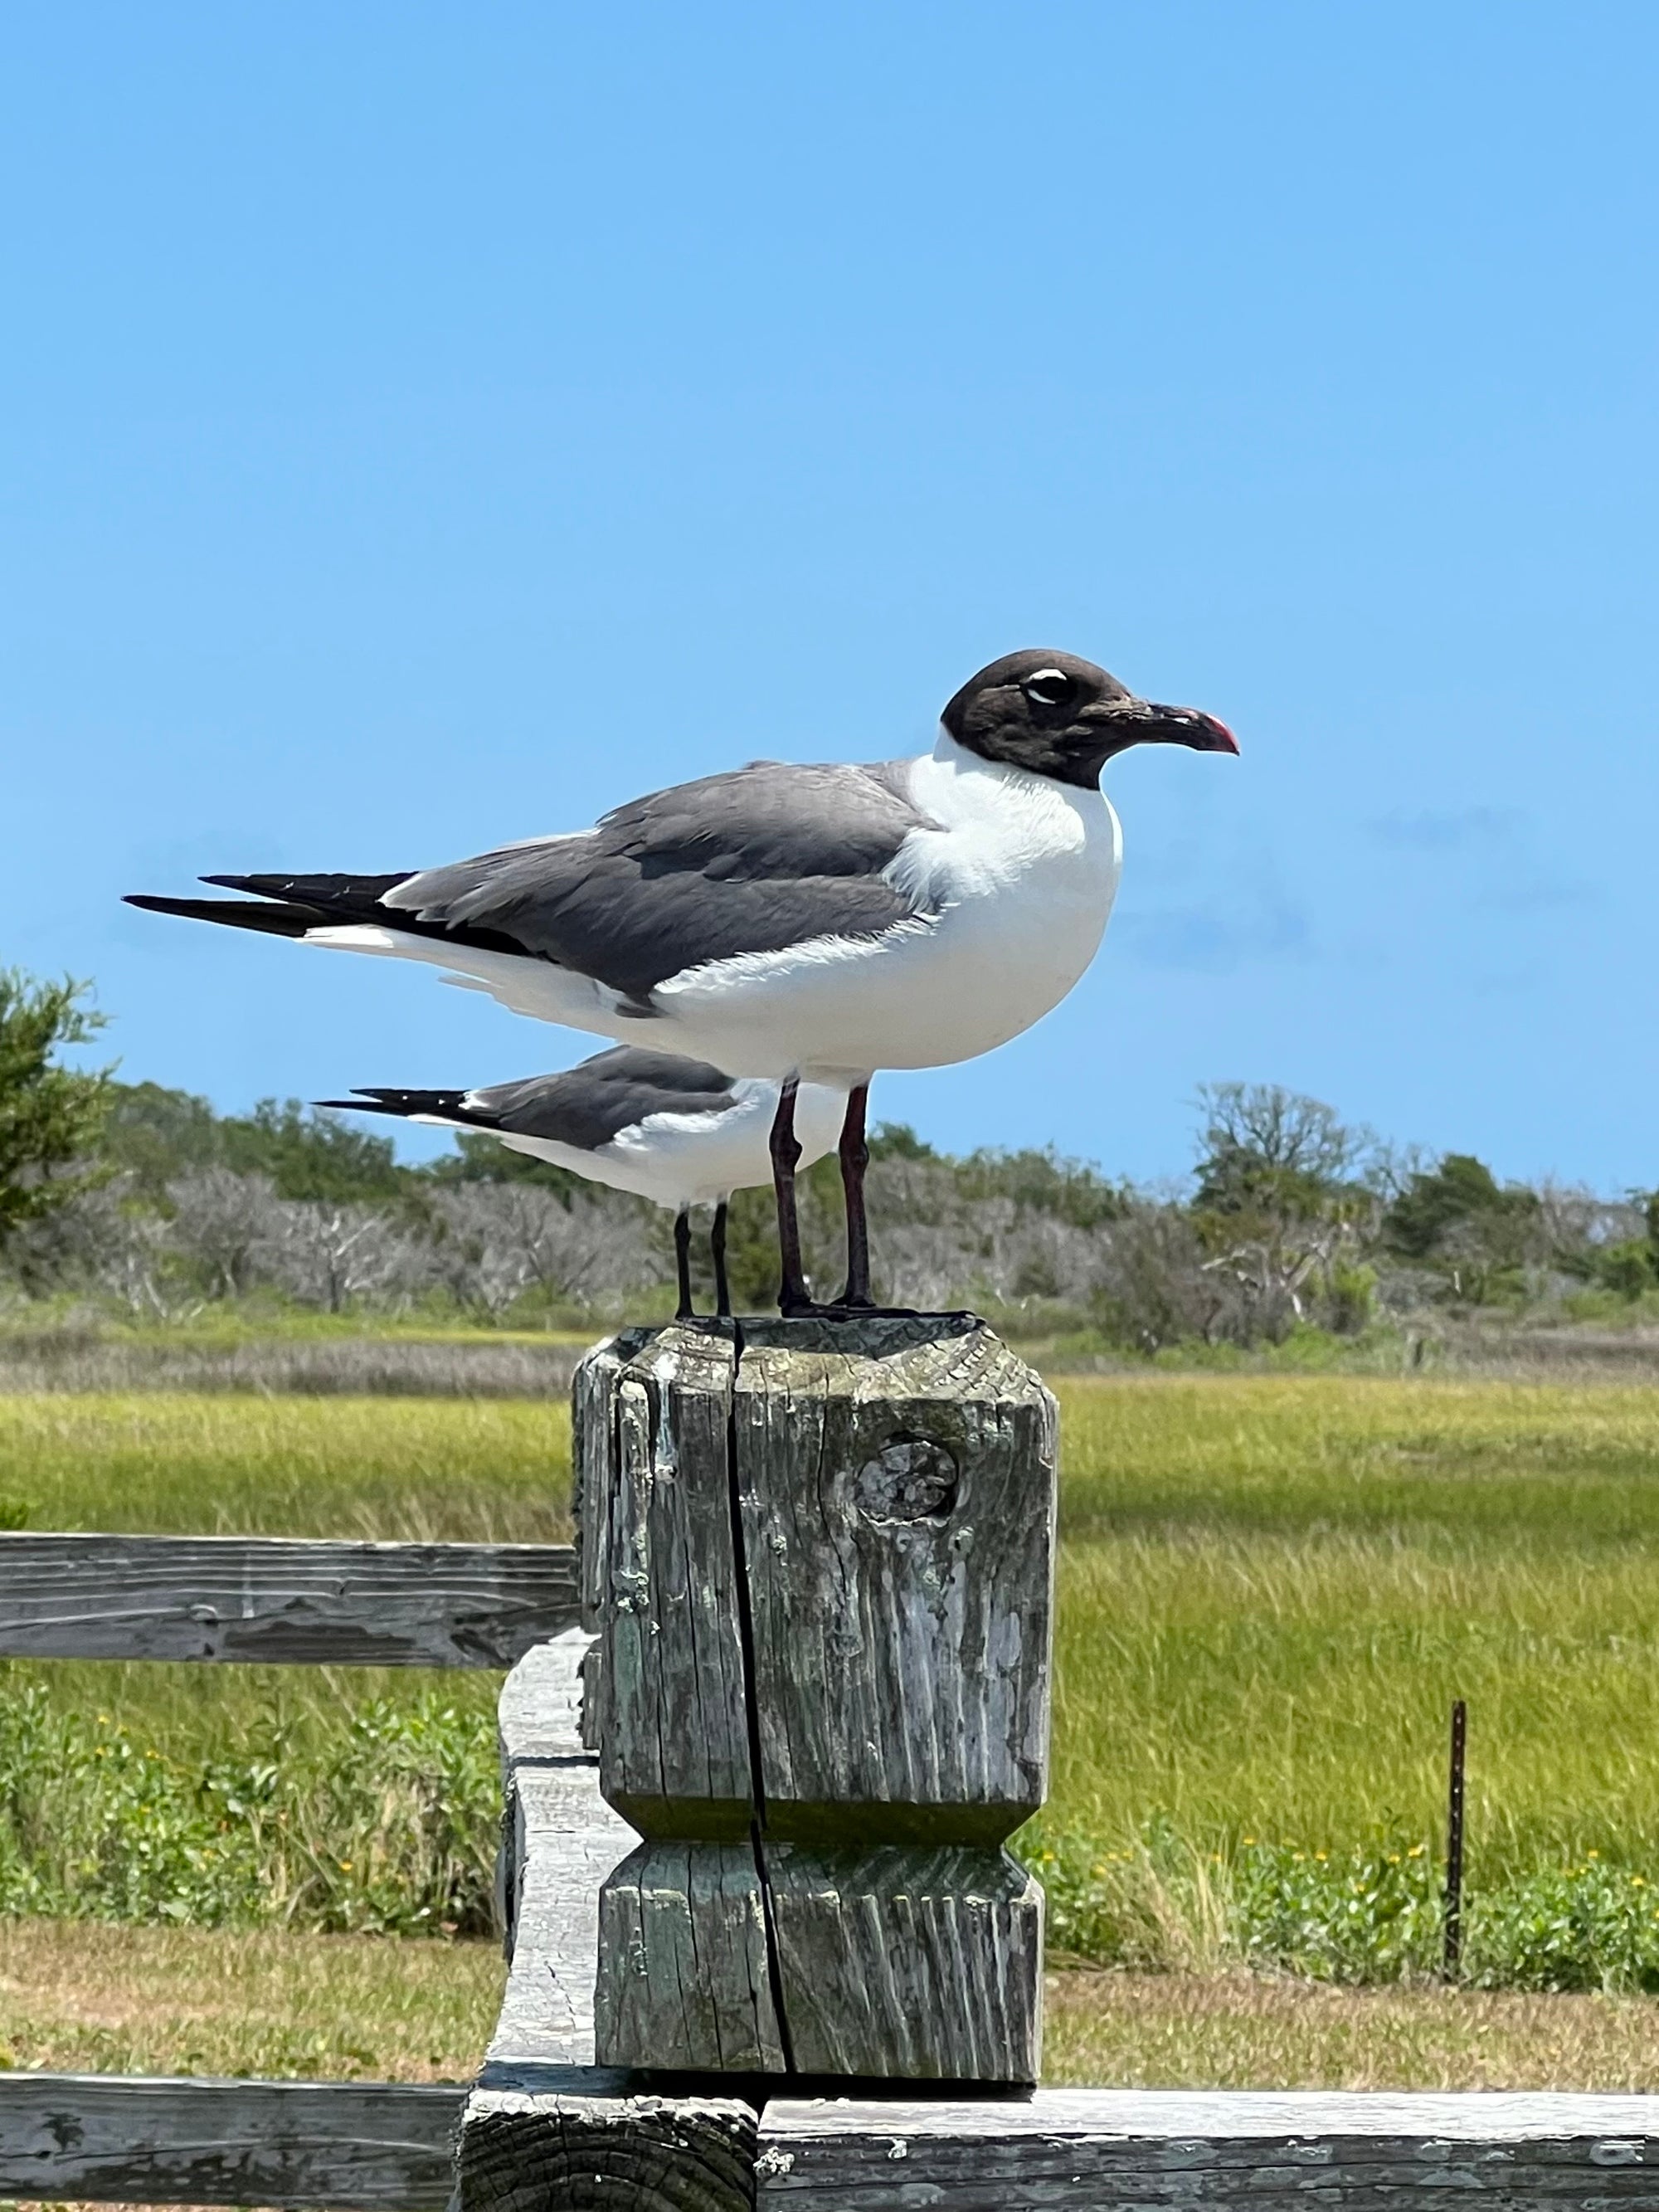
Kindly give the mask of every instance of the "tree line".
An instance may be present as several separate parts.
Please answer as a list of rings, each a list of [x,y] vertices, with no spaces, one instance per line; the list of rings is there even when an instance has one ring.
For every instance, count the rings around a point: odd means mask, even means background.
[[[1605,1198],[1564,1185],[1503,1182],[1473,1153],[1401,1152],[1317,1101],[1273,1085],[1223,1082],[1200,1088],[1190,1176],[1178,1187],[1149,1190],[1045,1149],[944,1154],[899,1124],[876,1130],[868,1190],[881,1297],[927,1310],[965,1304],[1148,1351],[1192,1340],[1252,1345],[1313,1328],[1346,1335],[1426,1307],[1520,1309],[1584,1294],[1634,1302],[1659,1289],[1659,1193]],[[400,1162],[392,1140],[297,1101],[264,1100],[246,1115],[224,1115],[193,1094],[65,1063],[64,1052],[91,1044],[101,1024],[76,983],[39,981],[0,970],[0,1279],[14,1301],[89,1296],[142,1316],[173,1317],[212,1301],[267,1298],[332,1312],[429,1305],[499,1323],[650,1312],[672,1300],[667,1218],[653,1208],[469,1133],[430,1163]],[[753,1191],[734,1200],[729,1252],[735,1294],[750,1307],[770,1300],[777,1267],[769,1193]],[[828,1159],[804,1178],[803,1226],[818,1280],[832,1285],[842,1266],[838,1179]]]

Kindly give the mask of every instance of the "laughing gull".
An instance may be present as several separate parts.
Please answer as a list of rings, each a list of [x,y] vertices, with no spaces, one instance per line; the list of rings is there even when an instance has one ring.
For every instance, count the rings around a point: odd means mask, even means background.
[[[425,960],[520,1012],[782,1084],[770,1149],[779,1212],[784,1312],[808,1310],[794,1208],[796,1084],[842,1088],[849,1098],[840,1147],[848,1212],[848,1306],[870,1302],[862,1187],[867,1084],[874,1070],[949,1065],[991,1050],[1026,1030],[1067,994],[1094,957],[1109,915],[1121,864],[1120,825],[1098,783],[1106,761],[1146,741],[1237,754],[1231,732],[1205,713],[1146,702],[1092,662],[1046,648],[1011,653],[980,671],[947,703],[930,754],[872,765],[756,763],[618,806],[590,830],[533,838],[445,866],[374,875],[211,875],[204,882],[253,896],[256,902],[140,896],[133,904],[335,947]]]
[[[322,1105],[393,1115],[422,1124],[486,1132],[514,1151],[554,1164],[592,1182],[635,1194],[674,1212],[679,1320],[693,1318],[690,1264],[690,1208],[706,1202],[716,1207],[711,1238],[719,1316],[731,1313],[725,1264],[727,1203],[733,1189],[766,1184],[771,1181],[769,1133],[778,1107],[780,1085],[763,1079],[732,1079],[708,1064],[640,1048],[616,1047],[565,1072],[466,1091],[369,1088]],[[795,1129],[808,1164],[832,1150],[848,1105],[846,1091],[803,1085],[797,1096]]]

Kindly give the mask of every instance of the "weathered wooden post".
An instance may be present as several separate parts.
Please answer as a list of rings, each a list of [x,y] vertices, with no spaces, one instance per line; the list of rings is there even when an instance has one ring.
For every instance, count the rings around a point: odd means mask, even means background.
[[[590,1356],[576,1380],[577,1456],[585,1621],[597,1632],[588,1692],[604,1796],[646,1839],[609,1875],[601,1893],[594,2052],[599,2064],[676,2074],[1025,2084],[1037,2078],[1041,2033],[1042,1892],[1003,1845],[1044,1796],[1048,1737],[1055,1431],[1054,1403],[1036,1376],[975,1317],[960,1315],[629,1331]]]

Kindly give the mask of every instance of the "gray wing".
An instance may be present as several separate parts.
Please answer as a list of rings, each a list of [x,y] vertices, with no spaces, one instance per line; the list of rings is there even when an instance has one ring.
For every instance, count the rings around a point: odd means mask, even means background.
[[[732,1079],[708,1063],[633,1047],[618,1047],[601,1053],[570,1070],[465,1091],[368,1088],[347,1099],[320,1101],[319,1104],[410,1118],[433,1119],[506,1136],[519,1135],[559,1143],[580,1151],[598,1151],[623,1131],[659,1113],[714,1113],[732,1103]]]
[[[505,1134],[519,1134],[560,1142],[583,1150],[598,1150],[622,1132],[657,1114],[716,1112],[732,1104],[732,1079],[709,1064],[636,1048],[621,1047],[601,1054],[565,1073],[498,1085],[471,1093],[471,1118]]]
[[[380,895],[392,926],[404,915],[422,933],[508,945],[595,978],[641,1005],[658,983],[686,969],[744,953],[775,951],[821,935],[872,938],[912,917],[917,910],[882,876],[909,833],[927,822],[908,796],[906,764],[805,766],[763,762],[654,794],[613,811],[590,832],[529,842],[408,877]]]

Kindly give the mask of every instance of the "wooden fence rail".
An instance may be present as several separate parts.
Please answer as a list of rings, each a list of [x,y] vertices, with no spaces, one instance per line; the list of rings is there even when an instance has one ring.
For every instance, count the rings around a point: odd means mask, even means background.
[[[758,2128],[755,2203],[764,2212],[884,2212],[922,2206],[945,2212],[1423,2212],[1453,2200],[1500,2212],[1612,2212],[1659,2203],[1659,2096],[1565,2094],[1207,2093],[1089,2091],[1038,2093],[1025,2103],[769,2102]]]
[[[388,1543],[264,1538],[41,1534],[0,1534],[0,1656],[510,1668],[533,1646],[568,1629],[577,1620],[575,1555],[567,1546]]]
[[[443,2212],[452,2192],[452,2141],[465,2093],[448,2086],[15,2073],[0,2073],[0,2197],[45,2200],[331,2208],[342,2212]]]

